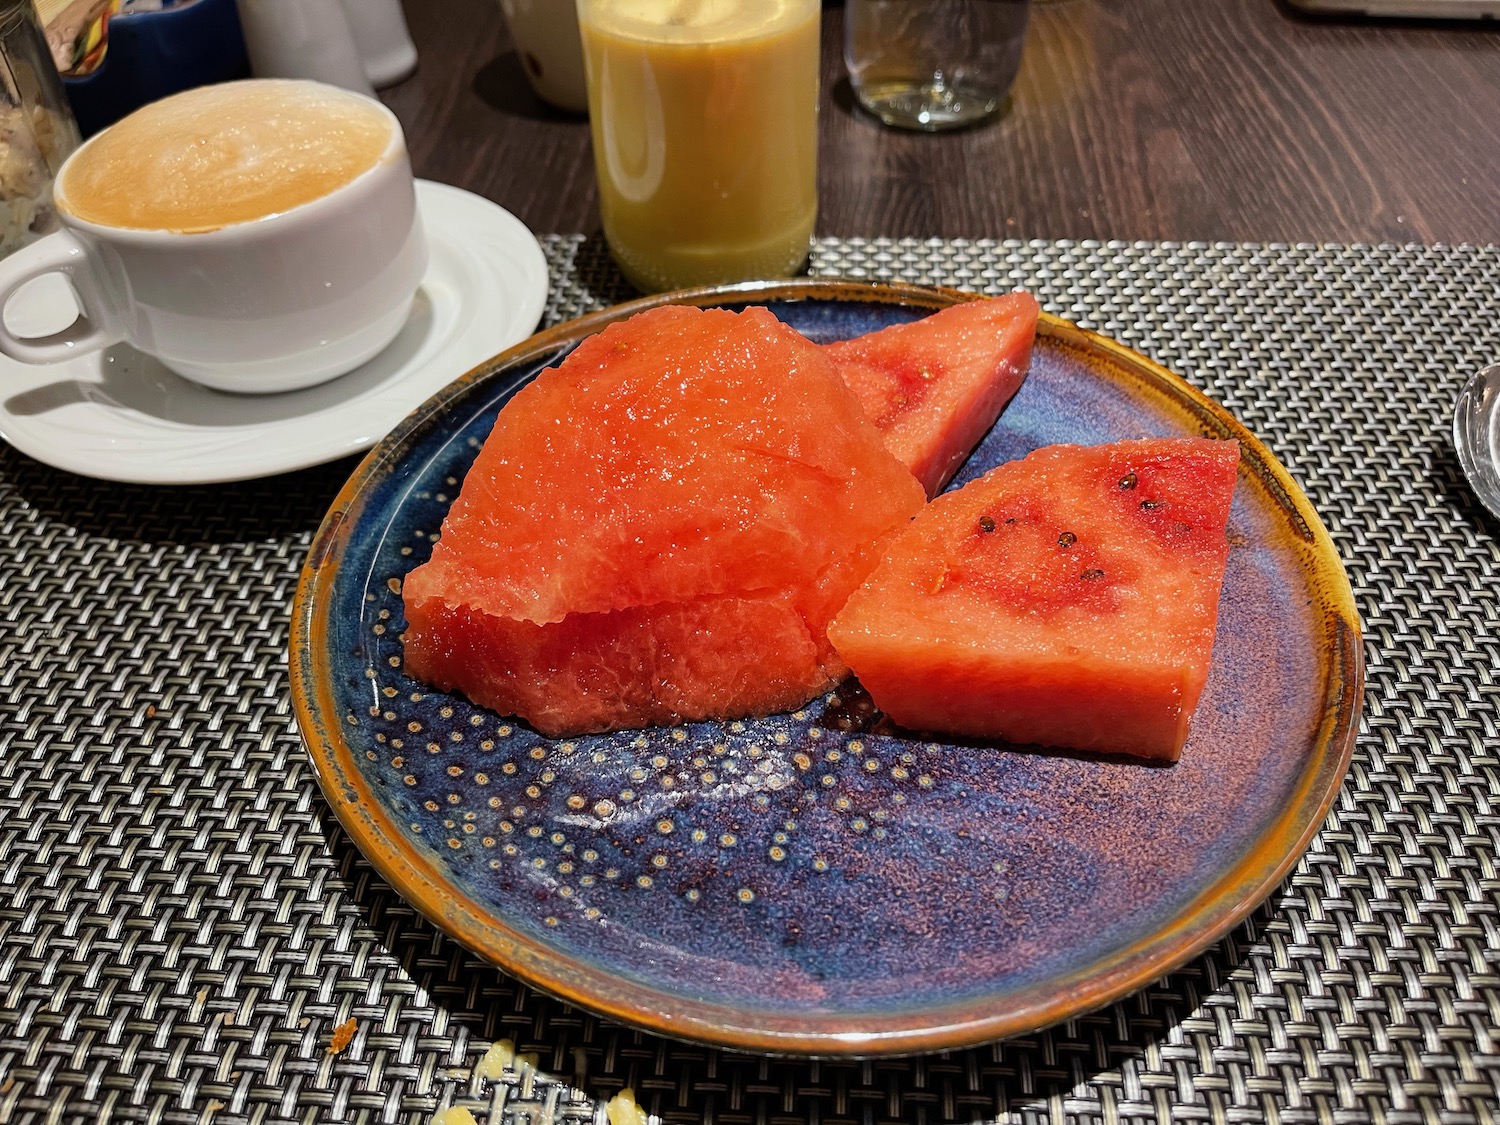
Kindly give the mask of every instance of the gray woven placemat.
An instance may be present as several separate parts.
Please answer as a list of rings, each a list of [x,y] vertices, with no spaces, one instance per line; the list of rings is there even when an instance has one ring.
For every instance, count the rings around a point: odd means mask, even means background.
[[[833,241],[815,247],[814,273],[1035,291],[1048,309],[1125,341],[1186,375],[1259,433],[1315,502],[1348,566],[1368,636],[1368,698],[1352,769],[1332,815],[1294,874],[1246,924],[1193,963],[1111,1008],[1028,1037],[949,1055],[874,1062],[779,1061],[683,1046],[612,1025],[523,988],[444,938],[401,901],[350,846],[320,798],[290,712],[284,659],[291,594],[312,532],[353,461],[246,485],[169,489],[97,484],[0,452],[0,1122],[413,1122],[455,1105],[494,1125],[605,1121],[604,1101],[626,1084],[661,1122],[1252,1121],[1491,1121],[1500,1102],[1500,894],[1496,749],[1500,744],[1500,540],[1463,487],[1448,437],[1450,404],[1465,374],[1500,354],[1500,249]],[[546,316],[557,321],[625,295],[595,240],[548,238],[554,285]],[[537,1057],[490,1080],[475,1073],[488,1048],[502,1039]]]

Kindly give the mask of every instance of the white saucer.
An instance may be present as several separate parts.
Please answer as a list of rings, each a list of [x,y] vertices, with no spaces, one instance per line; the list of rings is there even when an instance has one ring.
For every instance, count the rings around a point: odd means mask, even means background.
[[[49,366],[30,366],[0,356],[0,438],[42,462],[91,477],[135,483],[209,483],[254,478],[314,465],[369,448],[415,407],[471,367],[531,335],[540,319],[549,285],[546,261],[534,236],[519,220],[492,202],[452,186],[418,180],[417,195],[432,258],[407,323],[388,349],[353,372],[307,390],[260,396],[226,394],[188,382],[125,344]],[[55,274],[20,291],[6,313],[10,323],[54,327],[71,319],[72,294]]]

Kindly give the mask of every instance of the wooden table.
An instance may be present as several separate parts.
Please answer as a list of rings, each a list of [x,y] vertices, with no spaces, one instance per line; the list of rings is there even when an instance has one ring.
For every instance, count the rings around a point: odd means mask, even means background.
[[[1054,0],[1034,5],[1024,65],[1005,116],[976,130],[942,135],[909,134],[885,128],[855,107],[841,61],[842,8],[825,5],[819,235],[1072,239],[1500,243],[1500,26],[1308,19],[1273,0]],[[467,187],[500,203],[538,232],[591,232],[599,229],[587,121],[548,109],[527,88],[495,0],[406,0],[422,63],[414,77],[384,93],[407,129],[419,175]]]

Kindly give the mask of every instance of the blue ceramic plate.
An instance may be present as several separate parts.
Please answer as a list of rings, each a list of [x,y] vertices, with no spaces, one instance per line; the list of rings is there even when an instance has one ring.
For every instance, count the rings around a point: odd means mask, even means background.
[[[1326,814],[1347,765],[1362,689],[1361,643],[1347,580],[1318,518],[1282,468],[1240,424],[1179,379],[1127,349],[1044,316],[1028,380],[955,484],[1041,445],[1192,433],[1240,439],[1243,452],[1213,667],[1180,762],[1169,769],[1014,748],[921,741],[884,723],[854,682],[796,712],[754,721],[698,724],[554,741],[403,674],[401,578],[421,561],[496,414],[516,389],[607,322],[665,300],[732,306],[761,303],[817,341],[850,336],[918,317],[969,295],[928,289],[800,282],[657,297],[552,328],[475,370],[426,404],[368,456],[336,501],[313,546],[296,598],[292,666],[296,712],[328,800],[350,835],[383,875],[431,921],[498,966],[567,1001],[662,1034],[759,1051],[832,1055],[902,1053],[958,1047],[1033,1029],[1108,1003],[1182,963],[1241,920],[1289,870]]]

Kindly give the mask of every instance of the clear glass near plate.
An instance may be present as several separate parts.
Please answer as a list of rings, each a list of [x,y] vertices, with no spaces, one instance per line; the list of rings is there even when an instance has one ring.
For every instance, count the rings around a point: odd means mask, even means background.
[[[1362,642],[1346,577],[1319,519],[1282,467],[1242,425],[1176,376],[1115,343],[1044,315],[1027,381],[954,485],[1041,445],[1191,433],[1239,439],[1243,456],[1229,528],[1231,548],[1211,673],[1180,762],[1167,768],[1016,747],[924,740],[888,726],[854,682],[790,715],[556,740],[407,678],[402,669],[400,581],[424,557],[495,415],[517,388],[605,323],[665,300],[728,306],[762,304],[815,340],[828,341],[912,319],[971,295],[933,289],[803,281],[654,297],[546,330],[441,391],[371,452],[337,499],[313,546],[296,598],[291,665],[296,712],[330,806],[370,861],[419,911],[466,946],[533,985],[592,1011],[669,1036],[779,1054],[874,1055],[953,1048],[1024,1032],[1104,1005],[1179,965],[1241,921],[1289,871],[1326,815],[1347,765],[1362,696]]]

